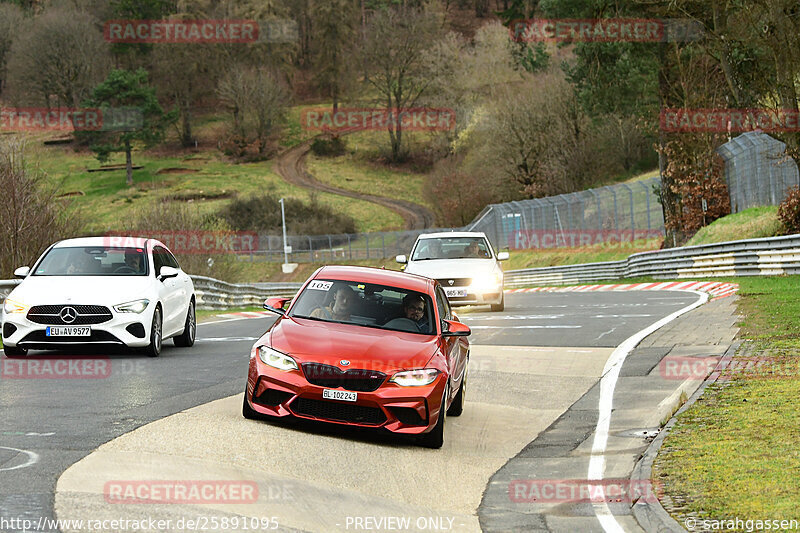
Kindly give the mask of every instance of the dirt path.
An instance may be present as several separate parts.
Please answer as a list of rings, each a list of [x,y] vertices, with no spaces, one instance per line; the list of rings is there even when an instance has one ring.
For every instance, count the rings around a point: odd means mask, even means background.
[[[305,188],[367,201],[381,205],[397,213],[404,219],[406,229],[414,230],[435,227],[435,215],[427,208],[411,202],[383,197],[344,189],[320,182],[306,170],[305,159],[310,149],[310,140],[283,153],[275,159],[275,170],[283,179],[292,184]]]

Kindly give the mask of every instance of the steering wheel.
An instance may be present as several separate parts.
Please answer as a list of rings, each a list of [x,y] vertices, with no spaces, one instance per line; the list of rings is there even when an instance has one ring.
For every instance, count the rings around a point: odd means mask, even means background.
[[[123,265],[115,269],[114,273],[137,273],[139,272],[135,269],[127,265]]]
[[[395,318],[385,323],[383,327],[390,329],[395,329],[403,331],[412,332],[420,332],[419,328],[413,320],[406,318],[400,317],[402,318]]]

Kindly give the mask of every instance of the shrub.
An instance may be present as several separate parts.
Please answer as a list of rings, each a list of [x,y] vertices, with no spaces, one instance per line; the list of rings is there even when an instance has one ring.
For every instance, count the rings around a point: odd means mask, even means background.
[[[165,237],[158,235],[178,235],[182,233],[203,232],[225,233],[231,231],[230,226],[222,219],[213,215],[203,215],[195,208],[170,202],[159,202],[159,203],[137,209],[133,213],[114,234],[152,236],[161,240],[170,246]],[[174,253],[182,269],[189,274],[207,276],[222,280],[231,281],[238,279],[242,267],[233,253],[182,253],[172,245]]]
[[[792,187],[787,193],[785,200],[779,205],[778,216],[785,229],[786,234],[800,233],[800,187]]]
[[[314,195],[309,204],[295,198],[286,198],[284,202],[287,228],[287,232],[296,235],[314,235],[356,233],[355,219],[318,202]],[[236,199],[220,211],[219,215],[235,230],[277,234],[282,233],[281,207],[278,198],[269,193],[247,198]]]
[[[346,146],[343,140],[338,136],[334,136],[330,138],[316,137],[313,141],[310,148],[315,155],[325,157],[334,157],[343,155],[346,151]]]
[[[57,188],[47,182],[45,173],[27,163],[24,143],[12,141],[0,144],[0,189],[4,198],[0,205],[0,279],[8,279],[15,268],[25,265],[31,265],[46,248],[55,241],[78,235],[82,225],[77,213],[68,207],[67,200],[57,198]]]

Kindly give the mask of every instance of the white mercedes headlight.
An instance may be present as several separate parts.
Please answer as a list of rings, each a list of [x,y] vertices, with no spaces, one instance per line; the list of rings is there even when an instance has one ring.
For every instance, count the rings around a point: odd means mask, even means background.
[[[4,310],[6,314],[25,314],[30,307],[21,303],[7,298],[4,303]]]
[[[395,374],[389,381],[401,386],[423,386],[431,384],[437,378],[439,371],[436,369],[430,368],[407,371],[402,371]]]
[[[265,346],[259,346],[257,350],[260,360],[264,363],[274,368],[286,371],[299,369],[298,368],[297,364],[293,358],[287,355]]]
[[[137,300],[125,303],[114,306],[115,311],[122,313],[142,313],[146,309],[149,304],[149,300],[145,299]]]

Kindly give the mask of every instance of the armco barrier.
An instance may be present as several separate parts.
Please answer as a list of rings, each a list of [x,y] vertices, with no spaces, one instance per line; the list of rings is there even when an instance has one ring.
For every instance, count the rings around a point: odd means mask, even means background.
[[[626,278],[651,277],[658,279],[677,279],[703,277],[800,274],[800,234],[791,236],[754,239],[678,248],[633,254],[627,260],[507,271],[505,275],[505,287],[512,288],[534,285],[561,285]]]
[[[505,287],[516,288],[534,285],[563,285],[648,276],[658,279],[678,279],[704,277],[800,274],[800,234],[788,236],[736,241],[639,253],[631,255],[627,260],[507,271],[505,275]],[[300,283],[233,284],[202,276],[192,276],[196,292],[198,309],[223,309],[255,305],[260,306],[266,298],[274,296],[292,296],[302,287]],[[19,281],[20,280],[0,280],[0,303]]]
[[[276,296],[294,296],[301,287],[302,283],[261,283],[257,285],[239,284],[233,284],[202,276],[191,276],[194,284],[198,309],[224,309],[251,306],[261,306],[266,298]]]
[[[266,298],[276,296],[294,296],[301,286],[301,283],[261,283],[257,285],[233,284],[202,276],[191,276],[194,284],[198,309],[224,309],[251,306],[261,306]],[[21,280],[0,280],[0,304],[4,301],[6,297]]]
[[[0,280],[0,303],[4,302],[4,301],[7,296],[22,280]]]

